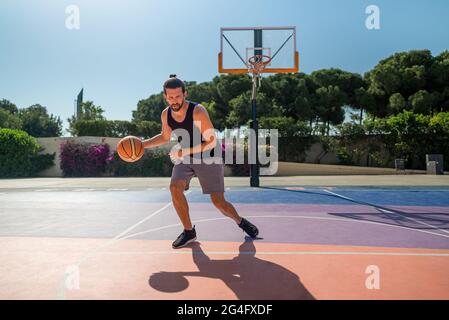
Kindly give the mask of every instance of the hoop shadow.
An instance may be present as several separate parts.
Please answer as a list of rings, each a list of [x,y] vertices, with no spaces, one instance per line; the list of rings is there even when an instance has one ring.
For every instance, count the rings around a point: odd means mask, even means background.
[[[246,237],[245,241],[239,246],[239,255],[229,260],[212,260],[203,251],[199,243],[195,242],[191,244],[193,260],[199,270],[198,272],[160,272],[151,275],[149,279],[149,285],[156,290],[169,293],[182,291],[188,288],[189,283],[186,277],[204,277],[222,280],[235,294],[238,299],[247,300],[274,300],[278,299],[287,300],[315,300],[313,296],[304,286],[297,275],[284,267],[269,261],[260,259],[255,256],[256,251],[252,238]]]
[[[351,219],[375,222],[396,226],[401,226],[414,229],[425,230],[430,230],[436,227],[443,230],[449,230],[449,214],[444,212],[408,212],[385,206],[375,204],[364,201],[352,199],[338,195],[319,192],[299,190],[292,190],[273,187],[259,187],[262,189],[275,190],[287,192],[292,192],[298,194],[310,194],[336,198],[342,200],[361,205],[374,208],[379,213],[370,213],[366,212],[354,213],[327,213],[330,215]],[[421,223],[425,223],[432,226],[427,226]],[[409,211],[413,211],[415,210],[409,209]]]

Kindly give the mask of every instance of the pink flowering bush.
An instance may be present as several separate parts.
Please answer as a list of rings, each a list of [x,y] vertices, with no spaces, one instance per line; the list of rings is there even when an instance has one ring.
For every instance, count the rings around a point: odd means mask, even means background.
[[[60,145],[60,166],[65,177],[83,177],[102,176],[104,173],[108,162],[112,161],[113,156],[110,152],[110,148],[108,144],[84,144],[67,141]]]

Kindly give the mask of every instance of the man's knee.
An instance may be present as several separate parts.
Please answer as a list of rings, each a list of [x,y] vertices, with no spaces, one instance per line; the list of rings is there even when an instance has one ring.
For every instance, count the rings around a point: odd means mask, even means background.
[[[218,208],[222,208],[225,206],[226,202],[222,193],[213,193],[210,195],[212,203]]]
[[[171,182],[170,187],[170,192],[174,195],[178,194],[183,193],[186,188],[187,184],[187,182],[183,180],[179,180]]]

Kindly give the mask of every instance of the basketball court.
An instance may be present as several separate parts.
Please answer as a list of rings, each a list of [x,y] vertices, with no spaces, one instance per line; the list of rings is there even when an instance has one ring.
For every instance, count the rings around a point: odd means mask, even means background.
[[[198,241],[178,250],[171,249],[171,244],[182,229],[171,201],[167,178],[153,188],[149,178],[147,188],[137,178],[134,189],[130,178],[127,186],[109,187],[107,182],[95,184],[102,179],[72,179],[70,183],[58,178],[52,183],[38,185],[30,179],[22,180],[22,187],[13,187],[5,181],[0,191],[0,299],[283,299],[449,299],[449,188],[444,186],[331,186],[301,185],[299,178],[284,178],[286,184],[254,188],[237,185],[228,177],[225,197],[234,204],[240,214],[254,222],[260,230],[259,238],[254,240],[246,237],[233,221],[225,217],[214,207],[195,182],[186,194],[190,207],[190,213],[198,234]],[[80,187],[80,183],[96,187]],[[338,176],[328,180],[338,182]]]
[[[282,177],[275,183],[259,178],[259,166],[253,161],[251,165],[251,177],[243,179],[227,178],[225,196],[241,214],[259,228],[259,238],[248,238],[230,218],[225,217],[213,206],[208,195],[203,195],[196,181],[186,193],[192,221],[196,228],[198,240],[181,249],[172,249],[172,243],[183,229],[172,203],[169,187],[170,179],[24,179],[0,181],[0,299],[39,299],[62,300],[91,299],[194,300],[244,300],[449,299],[449,181],[446,176],[437,178],[439,183],[428,183],[431,178],[402,176],[391,177],[393,184],[374,183],[375,178],[368,177],[361,183],[349,177],[318,177],[318,183],[306,184],[303,177]],[[252,78],[251,107],[251,128],[255,133],[250,142],[258,145],[257,91],[265,74],[300,72],[299,55],[295,26],[220,28],[218,72],[228,74],[250,74]],[[138,159],[136,150],[144,151],[131,143],[129,158]],[[257,147],[251,157],[258,159]],[[343,179],[348,183],[338,184],[339,179]]]

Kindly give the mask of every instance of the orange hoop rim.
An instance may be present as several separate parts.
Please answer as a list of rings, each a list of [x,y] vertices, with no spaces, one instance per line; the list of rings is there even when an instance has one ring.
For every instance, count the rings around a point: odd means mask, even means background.
[[[272,59],[270,56],[266,55],[255,55],[248,58],[248,70],[253,73],[257,74],[262,72],[263,69],[270,63]],[[261,59],[257,62],[256,60],[257,58]]]

